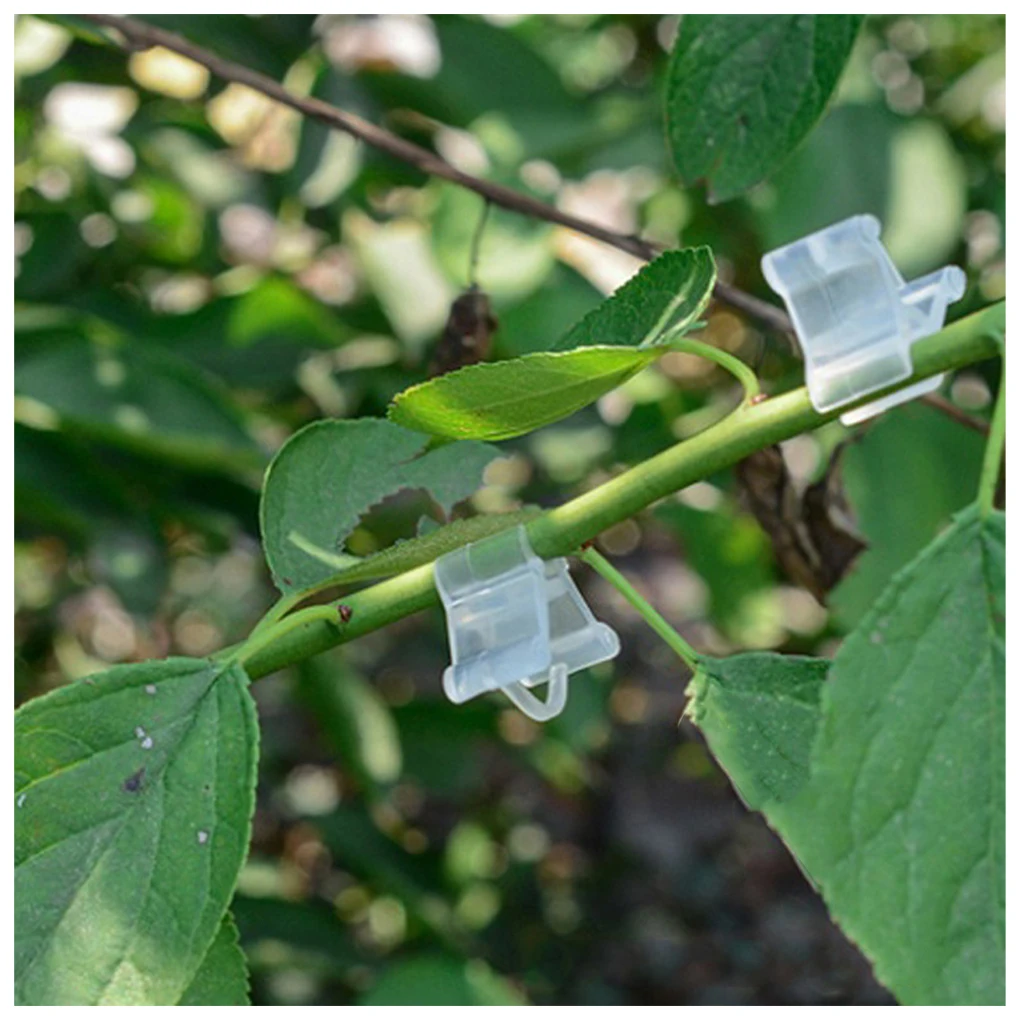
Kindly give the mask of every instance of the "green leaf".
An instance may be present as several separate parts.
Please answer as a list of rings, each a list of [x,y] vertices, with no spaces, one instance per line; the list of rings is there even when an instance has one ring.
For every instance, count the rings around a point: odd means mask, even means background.
[[[971,508],[896,578],[834,659],[823,699],[823,721],[812,755],[811,780],[795,798],[765,809],[768,816],[821,891],[836,920],[873,960],[877,976],[906,1004],[1004,1004],[1005,674],[1004,516],[998,512],[983,520]]]
[[[239,934],[229,911],[223,918],[215,938],[191,983],[178,1002],[182,1006],[238,1006],[250,1005],[248,975],[245,957],[238,944]]]
[[[529,508],[518,511],[485,515],[453,521],[412,539],[402,540],[383,550],[359,560],[317,583],[316,588],[343,586],[392,576],[431,562],[450,551],[533,519],[542,512],[536,508]]]
[[[808,779],[810,752],[819,720],[821,691],[830,665],[829,660],[764,652],[739,655],[721,659],[703,657],[687,691],[691,699],[689,715],[705,736],[711,750],[748,806],[754,809],[791,797]]]
[[[393,783],[401,775],[402,759],[399,732],[389,707],[373,685],[347,665],[341,655],[319,656],[300,665],[298,672],[298,693],[311,710],[317,725],[325,732],[337,753],[353,774],[364,784],[374,789]]]
[[[538,352],[502,362],[474,364],[409,388],[396,396],[388,411],[390,419],[405,426],[445,438],[499,440],[516,437],[568,416],[618,386],[659,357],[666,348],[634,348],[603,346],[556,352]]]
[[[953,515],[967,505],[977,488],[983,445],[982,437],[916,401],[880,417],[860,440],[851,444],[844,453],[843,476],[850,503],[854,508],[859,528],[870,544],[853,569],[831,595],[830,602],[839,623],[846,629],[852,628],[874,604],[896,572],[916,556]],[[910,512],[896,512],[897,501],[906,492],[910,492]]]
[[[388,416],[399,424],[445,438],[508,439],[567,417],[625,381],[664,352],[656,342],[679,335],[692,327],[708,303],[715,280],[715,266],[710,250],[704,247],[666,253],[644,268],[567,332],[550,351],[537,351],[506,361],[473,365],[414,386],[395,396]]]
[[[482,960],[465,960],[443,955],[425,955],[398,961],[389,967],[372,990],[360,999],[360,1005],[378,1006],[383,1005],[417,1006],[426,1005],[453,1006],[498,1006],[527,1004],[525,998],[503,978],[497,974]]]
[[[140,454],[195,468],[219,468],[235,471],[259,466],[263,455],[245,428],[231,397],[186,363],[169,354],[139,345],[98,345],[79,338],[24,359],[15,370],[15,393],[43,407],[42,413],[54,415],[60,427],[120,446]]]
[[[884,106],[844,105],[833,108],[767,186],[755,191],[752,200],[764,248],[776,248],[850,216],[871,212],[883,223],[882,242],[907,280],[944,264],[953,254],[967,209],[967,185],[963,161],[946,130],[938,122],[898,117]]]
[[[216,935],[247,851],[253,809],[258,730],[247,678],[239,666],[180,658],[114,668],[27,703],[15,715],[15,995],[23,1004],[174,1004],[188,988]]]
[[[626,346],[635,347],[652,344],[668,334],[672,337],[683,334],[694,326],[709,302],[716,277],[716,268],[711,251],[707,246],[666,252],[647,265],[567,332],[552,349],[560,351],[599,345]]]
[[[766,186],[756,190],[751,200],[763,248],[767,250],[781,246],[850,216],[870,213],[886,224],[890,208],[891,181],[893,174],[893,142],[899,120],[884,104],[880,106],[854,104],[835,106]]]
[[[316,421],[292,436],[276,455],[266,475],[260,510],[263,544],[277,586],[286,591],[311,587],[334,574],[342,557],[343,544],[363,514],[382,499],[402,489],[426,489],[445,512],[478,489],[485,466],[500,453],[496,448],[477,443],[450,444],[425,452],[426,438],[381,419]]]
[[[711,750],[749,804],[762,810],[818,887],[835,919],[873,961],[877,976],[906,1004],[991,1004],[1004,1002],[1004,517],[998,512],[983,520],[970,508],[894,580],[858,629],[844,642],[827,673],[825,661],[770,655],[744,655],[722,660],[705,659],[692,683],[692,717],[705,734]]]
[[[683,16],[669,67],[666,100],[667,131],[674,162],[682,181],[688,185],[702,179],[708,182],[712,201],[730,200],[766,178],[779,167],[820,118],[847,61],[863,17],[859,15],[688,15]]]

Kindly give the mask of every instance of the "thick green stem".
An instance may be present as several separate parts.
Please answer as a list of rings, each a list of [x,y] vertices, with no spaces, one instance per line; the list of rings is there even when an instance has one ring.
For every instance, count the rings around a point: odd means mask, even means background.
[[[804,387],[751,405],[743,404],[724,420],[575,499],[532,520],[526,526],[533,549],[542,558],[568,555],[609,527],[631,517],[659,499],[730,466],[755,451],[813,429],[837,417],[844,408],[823,415],[814,410]],[[412,613],[437,604],[431,563],[344,597],[352,618],[342,629],[325,622],[312,623],[279,637],[250,657],[246,666],[250,676],[257,678],[389,624]],[[887,393],[913,382],[998,355],[998,338],[1004,330],[1005,304],[1001,302],[958,321],[913,346],[914,375]],[[859,403],[871,402],[882,393],[865,396]]]
[[[588,547],[579,556],[615,587],[638,612],[647,623],[688,666],[692,671],[696,670],[700,660],[698,654],[688,642],[684,640],[660,613],[644,599],[618,570],[594,549]]]
[[[1005,389],[1006,379],[1004,369],[1000,380],[998,394],[989,434],[986,444],[977,498],[978,507],[982,516],[987,516],[992,511],[1000,471],[1005,440]]]

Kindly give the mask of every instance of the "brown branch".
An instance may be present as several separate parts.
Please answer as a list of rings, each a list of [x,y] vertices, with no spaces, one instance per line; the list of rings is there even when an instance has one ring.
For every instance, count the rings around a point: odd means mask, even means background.
[[[446,180],[472,191],[494,204],[522,215],[556,224],[603,242],[645,261],[653,259],[661,252],[659,247],[635,235],[624,234],[574,216],[503,185],[467,174],[432,152],[357,116],[315,98],[294,95],[278,82],[259,72],[220,57],[196,45],[179,35],[130,17],[99,14],[87,14],[80,17],[120,33],[122,48],[134,50],[160,46],[184,56],[206,68],[218,78],[245,85],[307,116],[348,134],[375,148],[417,168],[426,174]],[[778,330],[791,331],[791,323],[784,310],[720,281],[714,289],[717,298]]]
[[[989,435],[990,427],[988,422],[976,416],[969,414],[958,407],[942,395],[933,392],[925,395],[920,400],[933,409],[938,411],[960,424],[985,436]]]
[[[621,233],[571,215],[501,184],[472,176],[458,169],[436,154],[357,116],[315,98],[295,95],[278,82],[259,72],[220,57],[177,34],[131,17],[99,14],[82,14],[81,18],[117,31],[121,37],[117,44],[132,52],[160,45],[205,67],[218,78],[247,86],[309,117],[350,135],[373,147],[417,168],[428,175],[444,179],[474,192],[493,204],[522,215],[556,224],[605,243],[645,261],[653,260],[661,251],[660,247],[637,236]],[[792,322],[784,310],[743,291],[728,282],[716,281],[714,297],[779,332],[793,333]],[[968,415],[941,397],[930,395],[923,398],[929,405],[964,425],[986,434],[988,427],[983,421]]]

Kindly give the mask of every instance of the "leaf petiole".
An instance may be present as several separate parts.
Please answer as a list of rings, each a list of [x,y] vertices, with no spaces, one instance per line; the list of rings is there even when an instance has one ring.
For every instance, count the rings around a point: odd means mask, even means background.
[[[614,567],[592,547],[581,550],[580,557],[620,592],[623,596],[638,612],[647,623],[688,666],[692,671],[696,670],[700,661],[700,657],[690,644],[684,640],[656,609],[642,597],[618,570]]]
[[[294,604],[295,596],[289,596],[281,599],[257,625],[246,640],[234,653],[231,658],[243,664],[256,654],[280,638],[301,626],[318,621],[324,621],[335,624],[339,628],[342,623],[339,606],[332,604],[310,606],[279,619],[290,607],[284,603]],[[279,614],[276,618],[272,618],[274,613]],[[302,597],[307,593],[301,592]]]
[[[1003,366],[996,403],[985,450],[978,490],[977,502],[981,517],[987,517],[994,507],[994,498],[1001,467],[1005,438],[1005,392],[1006,380],[1003,361]]]
[[[758,398],[761,393],[760,384],[753,370],[742,361],[733,355],[704,342],[688,337],[679,337],[666,343],[672,351],[703,357],[714,362],[735,377],[744,389],[744,403],[749,404]]]

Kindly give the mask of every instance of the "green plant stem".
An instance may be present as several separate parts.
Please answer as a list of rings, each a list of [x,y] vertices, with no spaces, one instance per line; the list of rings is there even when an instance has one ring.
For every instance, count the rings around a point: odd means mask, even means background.
[[[743,387],[746,402],[750,402],[758,398],[761,393],[759,380],[752,369],[740,359],[729,353],[704,342],[692,338],[686,337],[670,341],[669,346],[673,351],[695,355],[712,361],[734,376]]]
[[[1003,366],[995,408],[985,449],[978,491],[977,502],[981,515],[986,518],[994,508],[994,498],[1001,467],[1005,438],[1005,400],[1006,378]]]
[[[612,525],[627,519],[656,501],[737,462],[757,450],[808,431],[838,417],[843,408],[822,415],[812,407],[805,387],[751,405],[743,404],[722,421],[573,500],[530,521],[526,527],[534,551],[543,558],[568,555]],[[255,679],[389,624],[412,613],[437,604],[431,564],[427,564],[344,597],[352,618],[342,629],[321,620],[277,636],[247,658],[247,672]],[[1004,301],[960,320],[913,346],[914,375],[897,386],[861,399],[861,404],[924,378],[997,356],[1005,319]]]
[[[328,604],[312,606],[292,614],[274,623],[268,623],[266,618],[253,630],[246,641],[238,647],[231,657],[244,664],[266,647],[299,628],[323,620],[339,633],[341,623],[337,605]]]
[[[668,342],[668,346],[675,351],[705,358],[721,366],[739,381],[744,391],[744,403],[749,404],[761,396],[760,384],[752,369],[733,355],[700,341],[683,336]],[[337,586],[336,575],[332,575],[300,591],[282,597],[267,612],[254,629],[248,640],[284,616],[297,605],[319,592]]]
[[[688,642],[684,640],[656,609],[642,597],[630,583],[615,567],[593,548],[589,547],[580,552],[580,557],[618,590],[621,594],[638,612],[647,623],[688,666],[692,671],[696,670],[700,660],[698,654]]]
[[[258,635],[268,630],[302,601],[316,592],[312,590],[302,591],[281,596],[267,611],[258,622],[250,633],[246,643],[249,643]]]

